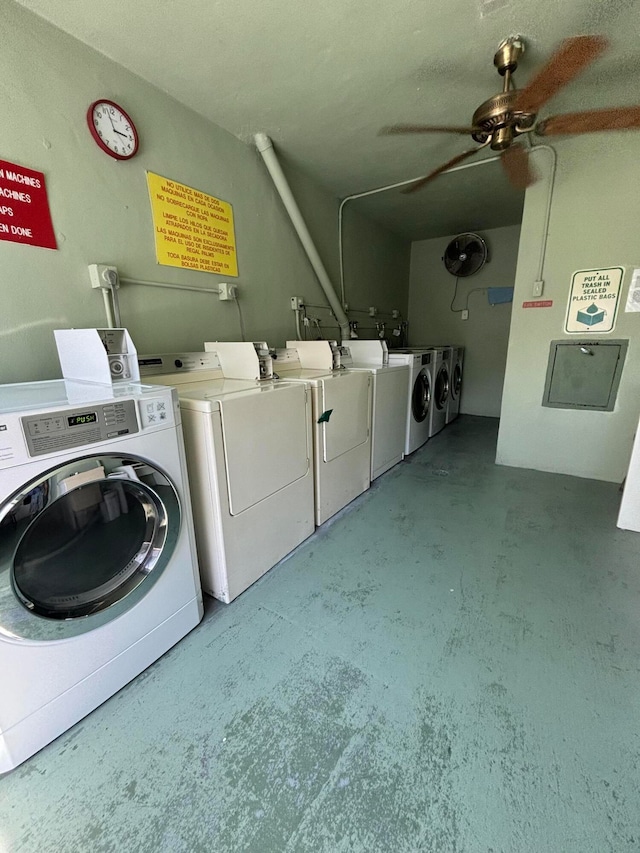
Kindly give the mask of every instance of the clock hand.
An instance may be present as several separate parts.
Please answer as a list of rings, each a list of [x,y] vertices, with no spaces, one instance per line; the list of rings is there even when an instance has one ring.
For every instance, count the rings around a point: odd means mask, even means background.
[[[126,134],[124,134],[116,130],[114,126],[114,132],[123,137],[129,139],[128,135]]]

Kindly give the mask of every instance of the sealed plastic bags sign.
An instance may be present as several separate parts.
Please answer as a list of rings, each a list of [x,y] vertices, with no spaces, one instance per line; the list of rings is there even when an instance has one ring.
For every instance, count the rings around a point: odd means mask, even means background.
[[[565,324],[565,332],[570,333],[590,334],[610,332],[614,329],[624,269],[620,267],[603,269],[576,271],[572,278]]]
[[[0,159],[0,240],[9,241],[52,249],[58,249],[50,213],[44,174]]]
[[[148,171],[147,178],[152,212],[157,260],[160,264],[237,277],[238,273],[232,205],[215,197]]]

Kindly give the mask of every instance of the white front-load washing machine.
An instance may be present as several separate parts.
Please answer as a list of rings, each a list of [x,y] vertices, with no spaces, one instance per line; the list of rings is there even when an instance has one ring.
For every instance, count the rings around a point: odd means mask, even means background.
[[[373,379],[372,400],[371,477],[372,481],[401,461],[404,457],[408,400],[408,384],[410,369],[408,365],[389,365],[387,345],[382,339],[373,340],[344,340],[341,350],[341,364],[349,370],[364,370],[371,373]]]
[[[223,602],[231,602],[315,531],[312,451],[311,401],[308,389],[295,382],[229,378],[223,375],[216,351],[198,353],[176,353],[139,356],[139,367],[145,381],[176,385],[179,394],[191,487],[199,561],[204,591]],[[259,364],[252,344],[206,344],[246,353],[256,362],[251,375],[259,377]]]
[[[409,376],[407,406],[405,418],[405,455],[412,453],[428,441],[432,400],[433,379],[432,370],[434,354],[430,351],[424,352],[412,352],[408,350],[394,350],[389,352],[389,365],[409,365],[410,369]]]
[[[0,673],[0,773],[11,770],[72,726],[143,671],[196,626],[203,614],[177,395],[171,389],[124,383],[112,386],[59,380],[0,386]]]
[[[436,346],[431,349],[433,356],[433,375],[434,379],[433,392],[433,404],[431,408],[429,436],[433,436],[440,432],[447,424],[447,409],[449,397],[450,379],[449,369],[450,359],[450,348],[443,346]]]
[[[429,437],[436,435],[444,428],[447,422],[447,411],[450,393],[450,379],[451,347],[447,345],[435,345],[426,344],[416,347],[409,347],[406,351],[418,354],[427,353],[432,353],[432,402],[429,420]]]
[[[464,352],[464,348],[459,346],[451,346],[450,380],[449,397],[447,408],[447,413],[446,420],[447,424],[458,417],[460,409],[460,401],[462,382],[462,372]]]

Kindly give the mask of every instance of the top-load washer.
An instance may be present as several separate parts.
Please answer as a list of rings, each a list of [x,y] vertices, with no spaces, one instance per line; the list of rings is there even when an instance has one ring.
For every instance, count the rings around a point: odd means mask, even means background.
[[[446,422],[447,424],[458,417],[460,409],[460,401],[462,382],[462,372],[464,352],[464,348],[459,346],[450,347],[451,352],[449,396],[447,408]]]
[[[300,382],[310,386],[313,405],[314,459],[316,522],[319,526],[369,488],[371,473],[371,417],[372,375],[367,371],[351,371],[347,369],[334,369],[334,355],[328,341],[288,341],[286,350],[278,350],[274,368],[283,380]]]
[[[0,668],[3,684],[0,693],[0,773],[9,771],[68,729],[153,663],[198,624],[203,614],[177,395],[172,389],[124,382],[114,386],[57,380],[0,386]]]
[[[394,350],[389,353],[389,365],[408,365],[410,369],[408,386],[407,405],[405,417],[405,455],[412,453],[424,444],[429,438],[430,419],[432,403],[433,376],[432,371],[434,355],[431,351],[421,352],[414,352],[407,350]]]
[[[389,365],[387,345],[385,340],[344,340],[340,353],[341,365],[351,370],[365,370],[371,372],[373,380],[372,395],[371,474],[372,481],[401,461],[404,457],[408,399],[408,385],[410,370],[409,365]]]
[[[258,379],[265,372],[253,344],[210,343],[215,352],[159,354],[139,356],[140,371],[145,381],[176,385],[179,394],[191,487],[200,568],[204,592],[228,604],[295,548],[314,531],[314,497],[310,392],[301,383]],[[228,378],[221,369],[223,349],[231,372],[252,378]]]

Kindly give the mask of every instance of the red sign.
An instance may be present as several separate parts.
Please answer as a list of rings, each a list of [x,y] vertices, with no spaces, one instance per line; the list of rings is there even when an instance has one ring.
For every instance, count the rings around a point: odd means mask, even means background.
[[[538,300],[536,301],[531,301],[523,302],[522,307],[525,308],[548,308],[553,306],[553,300]]]
[[[53,249],[58,249],[49,208],[44,174],[0,159],[0,240],[16,242]]]

